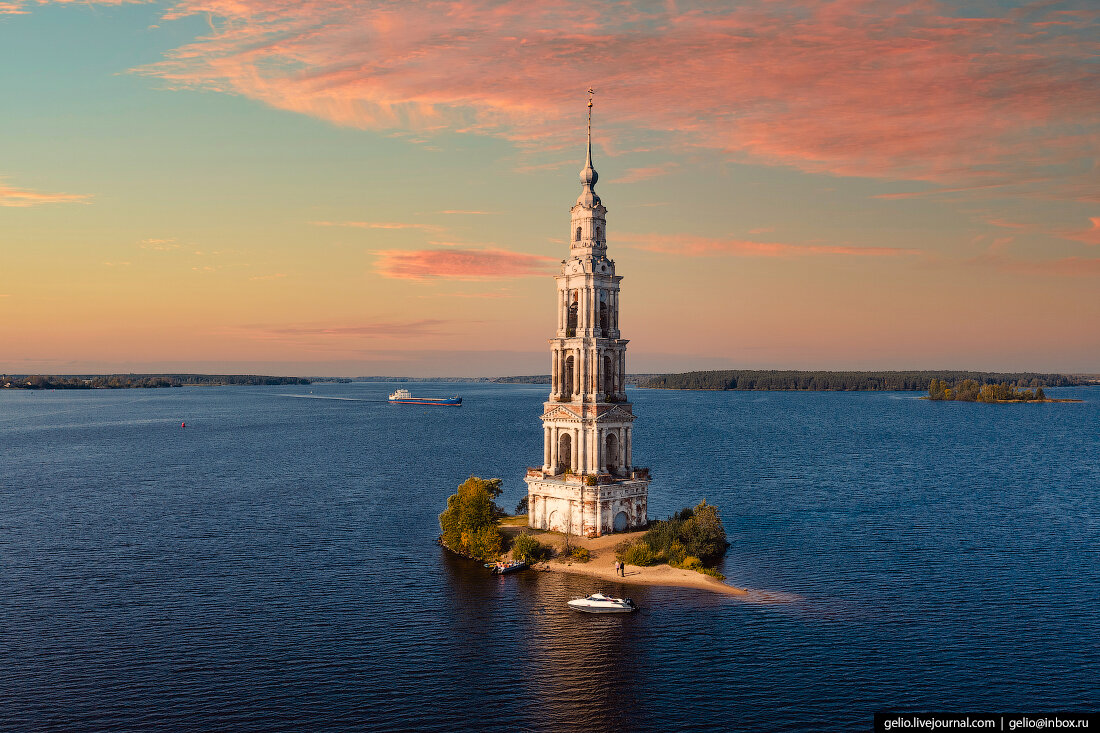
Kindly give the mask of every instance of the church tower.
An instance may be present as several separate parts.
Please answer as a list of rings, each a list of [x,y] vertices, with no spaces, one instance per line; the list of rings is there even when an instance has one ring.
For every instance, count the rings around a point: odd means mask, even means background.
[[[586,162],[580,176],[583,190],[571,210],[569,259],[563,260],[560,273],[556,275],[557,331],[551,341],[551,392],[541,417],[544,435],[543,466],[527,470],[529,527],[592,537],[639,528],[647,523],[648,469],[633,466],[632,427],[635,418],[625,390],[627,340],[619,332],[619,299],[621,276],[616,274],[615,262],[606,258],[606,209],[594,189],[599,176],[592,164],[591,141],[592,98],[588,101],[588,142]]]

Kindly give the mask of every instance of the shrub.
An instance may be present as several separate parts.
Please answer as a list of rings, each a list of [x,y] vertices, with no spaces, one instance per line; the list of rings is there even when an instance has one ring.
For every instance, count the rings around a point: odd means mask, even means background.
[[[515,510],[515,515],[521,515],[528,514],[529,510],[529,499],[528,495],[524,495],[521,500],[517,504]]]
[[[657,556],[649,546],[643,541],[628,541],[620,544],[616,547],[615,554],[616,558],[627,565],[644,566],[652,565],[657,561]]]
[[[654,554],[661,557],[674,566],[681,566],[687,556],[692,556],[699,559],[704,566],[716,564],[722,557],[728,547],[725,531],[716,508],[704,501],[693,508],[686,508],[664,521],[654,522],[641,539]]]
[[[504,512],[493,500],[501,494],[501,479],[482,479],[472,476],[459,486],[455,494],[448,498],[447,509],[439,515],[443,544],[452,550],[470,555],[476,558],[487,560],[497,557],[500,553],[503,538],[497,527]]]
[[[574,561],[585,563],[591,561],[591,553],[587,548],[576,546],[571,549],[570,556]]]
[[[594,474],[586,474],[584,482],[586,486],[598,486],[598,477]]]
[[[512,555],[514,559],[520,560],[530,563],[538,561],[548,554],[549,548],[545,547],[536,539],[529,535],[523,534],[516,537],[512,546]]]

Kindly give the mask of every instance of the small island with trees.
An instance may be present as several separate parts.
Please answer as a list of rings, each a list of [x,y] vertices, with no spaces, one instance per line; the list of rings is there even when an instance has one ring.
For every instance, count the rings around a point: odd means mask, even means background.
[[[520,560],[539,570],[572,573],[620,582],[700,588],[726,594],[743,595],[749,591],[720,582],[726,578],[716,569],[729,545],[717,508],[703,501],[693,508],[685,508],[665,520],[651,521],[645,530],[590,538],[559,532],[533,530],[527,527],[524,498],[516,508],[516,515],[509,516],[495,501],[502,494],[501,478],[487,479],[471,476],[448,498],[447,507],[439,516],[441,532],[439,543],[449,551],[485,563],[507,560]],[[615,561],[626,564],[622,575],[616,575]]]
[[[158,374],[109,374],[105,375],[0,375],[0,389],[53,390],[94,389],[167,388],[189,386],[250,386],[273,385],[310,385],[314,380],[308,378],[253,375]]]
[[[995,403],[1044,402],[1082,402],[1077,399],[1053,399],[1046,396],[1042,386],[1038,386],[1033,389],[1023,389],[1005,382],[994,384],[979,384],[975,379],[965,379],[950,385],[945,380],[933,378],[930,382],[926,399],[934,401],[953,401]]]

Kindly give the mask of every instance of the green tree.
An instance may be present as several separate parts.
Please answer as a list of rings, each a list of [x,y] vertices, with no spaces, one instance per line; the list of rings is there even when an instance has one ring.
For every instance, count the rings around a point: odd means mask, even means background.
[[[680,531],[681,541],[688,554],[699,558],[706,564],[711,565],[717,563],[725,553],[729,545],[717,508],[704,500],[694,508],[692,517],[685,521]]]
[[[519,515],[528,514],[529,510],[529,497],[525,494],[517,504],[515,510],[515,515]]]
[[[503,511],[494,501],[502,492],[502,480],[498,478],[487,480],[472,476],[459,486],[457,492],[448,498],[447,509],[439,515],[443,544],[449,548],[485,560],[492,559],[499,555],[503,539],[498,527]]]

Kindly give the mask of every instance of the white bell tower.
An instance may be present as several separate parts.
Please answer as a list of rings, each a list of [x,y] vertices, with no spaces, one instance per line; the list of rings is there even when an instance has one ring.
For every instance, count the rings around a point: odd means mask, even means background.
[[[551,340],[551,392],[543,413],[544,447],[543,466],[527,470],[529,526],[593,537],[646,525],[649,471],[632,465],[632,425],[635,419],[625,393],[627,340],[620,338],[618,313],[621,276],[615,274],[615,263],[606,256],[606,209],[594,189],[598,175],[591,162],[591,115],[593,103],[590,95],[588,103],[588,142],[585,166],[580,175],[583,190],[571,210],[570,253],[557,276],[557,332]]]

